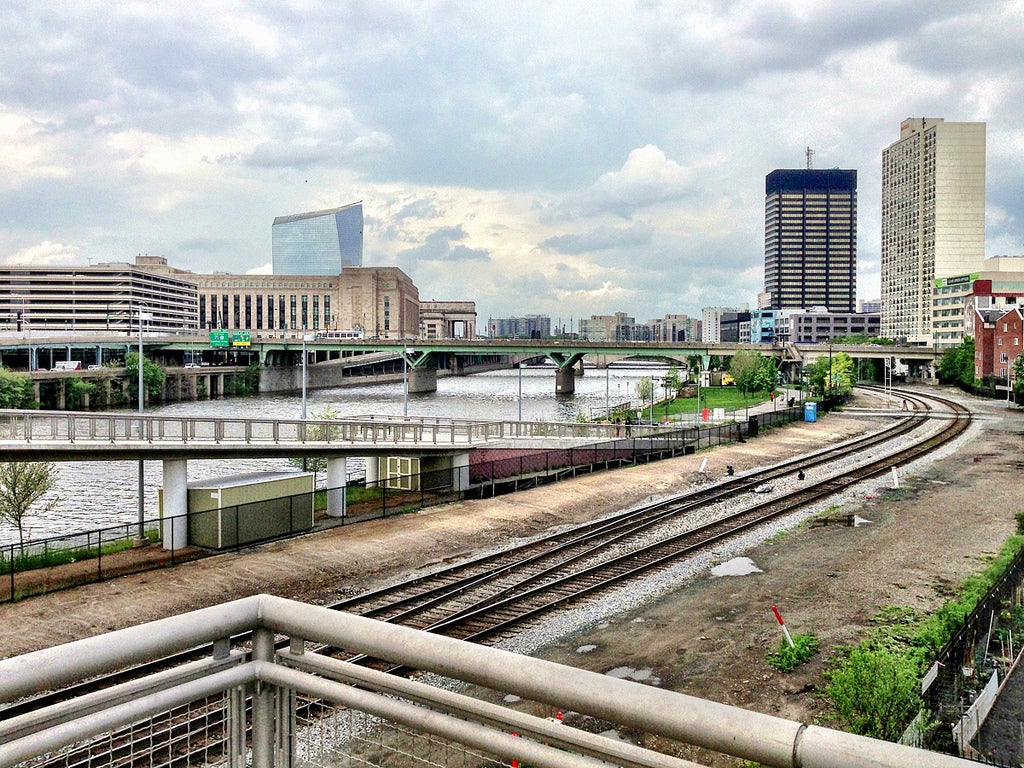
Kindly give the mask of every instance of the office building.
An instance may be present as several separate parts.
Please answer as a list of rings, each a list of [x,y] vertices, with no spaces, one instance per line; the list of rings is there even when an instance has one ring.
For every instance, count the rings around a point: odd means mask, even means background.
[[[986,127],[984,123],[946,122],[940,118],[909,118],[900,125],[900,139],[884,150],[882,161],[882,239],[881,262],[882,335],[916,344],[931,345],[935,341],[932,308],[934,280],[980,272],[984,258],[985,220],[985,153]]]
[[[334,209],[276,217],[272,226],[272,272],[277,275],[337,275],[346,268],[363,266],[363,216],[362,203],[358,202]]]
[[[394,339],[413,339],[419,336],[420,326],[418,290],[408,275],[394,267],[353,267],[334,275],[281,275],[216,273],[198,274],[170,267],[164,258],[151,257],[149,268],[190,281],[198,287],[199,300],[197,320],[201,329],[249,330],[257,338],[298,337],[304,329],[309,332],[335,330],[360,332],[367,338]]]
[[[579,321],[579,333],[581,338],[588,341],[612,341],[616,342],[645,341],[649,334],[646,325],[637,325],[635,318],[624,313],[618,312],[612,315],[595,315]]]
[[[140,312],[145,332],[163,333],[195,330],[197,326],[198,291],[195,279],[186,275],[173,275],[162,272],[159,267],[160,257],[139,256],[136,263],[105,263],[81,267],[47,267],[11,265],[0,267],[0,330],[11,332],[56,331],[69,334],[106,331],[130,334],[139,332]]]
[[[664,317],[648,321],[647,326],[649,330],[648,336],[650,341],[659,342],[671,342],[700,341],[701,321],[683,314],[668,314]]]
[[[749,343],[750,337],[750,330],[751,312],[745,309],[739,310],[724,310],[719,317],[719,342]]]
[[[529,315],[521,317],[499,318],[488,318],[488,332],[491,338],[551,338],[551,317],[544,315]]]
[[[824,306],[833,311],[851,312],[855,309],[857,261],[857,171],[851,170],[777,169],[767,175],[765,185],[765,299],[759,300],[759,308],[792,309]]]
[[[824,343],[836,338],[852,336],[862,336],[875,337],[879,335],[880,317],[877,313],[829,312],[823,306],[807,310],[793,311],[788,314],[787,321],[789,326],[788,341],[795,343]]]

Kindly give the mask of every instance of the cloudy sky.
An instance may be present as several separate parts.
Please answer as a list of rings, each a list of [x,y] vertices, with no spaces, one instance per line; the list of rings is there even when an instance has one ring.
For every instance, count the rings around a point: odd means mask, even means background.
[[[804,147],[813,146],[815,167],[853,168],[859,172],[859,297],[879,296],[881,150],[898,138],[900,120],[913,115],[988,122],[987,254],[1024,254],[1024,2],[785,0],[406,2],[395,0],[183,2],[15,1],[6,5],[0,39],[0,263],[75,264],[133,260],[137,253],[165,256],[173,266],[196,271],[269,271],[273,217],[363,200],[366,215],[364,265],[400,267],[413,277],[423,299],[473,299],[481,318],[540,313],[558,320],[623,311],[641,320],[718,305],[754,304],[763,284],[763,177],[774,168],[804,168]]]

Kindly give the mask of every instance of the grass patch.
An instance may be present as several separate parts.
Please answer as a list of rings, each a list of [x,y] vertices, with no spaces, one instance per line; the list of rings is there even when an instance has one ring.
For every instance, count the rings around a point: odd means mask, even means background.
[[[133,548],[135,541],[128,539],[121,539],[104,544],[99,549],[95,546],[88,547],[60,548],[39,552],[15,554],[12,560],[0,555],[0,573],[10,573],[13,564],[14,572],[20,572],[48,568],[96,558],[100,555],[109,555]],[[159,540],[159,534],[155,531],[146,533],[151,544]]]
[[[766,660],[770,666],[783,672],[790,672],[798,666],[804,663],[817,653],[819,642],[815,635],[807,634],[797,634],[792,637],[794,646],[790,646],[789,642],[783,637],[776,652],[767,654]]]

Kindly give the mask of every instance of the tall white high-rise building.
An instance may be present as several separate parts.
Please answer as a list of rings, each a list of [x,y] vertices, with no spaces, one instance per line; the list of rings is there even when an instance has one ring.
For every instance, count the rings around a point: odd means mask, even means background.
[[[901,124],[900,139],[884,150],[882,164],[881,335],[893,338],[906,337],[908,343],[932,345],[933,286],[936,279],[980,271],[984,260],[986,123],[946,122],[940,118],[908,118]]]

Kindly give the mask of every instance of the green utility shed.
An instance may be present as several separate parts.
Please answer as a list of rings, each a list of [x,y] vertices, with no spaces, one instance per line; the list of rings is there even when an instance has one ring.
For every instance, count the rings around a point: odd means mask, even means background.
[[[314,517],[314,474],[300,472],[257,472],[215,478],[188,483],[188,544],[217,550],[234,548],[312,530]],[[160,499],[162,516],[162,489]]]

